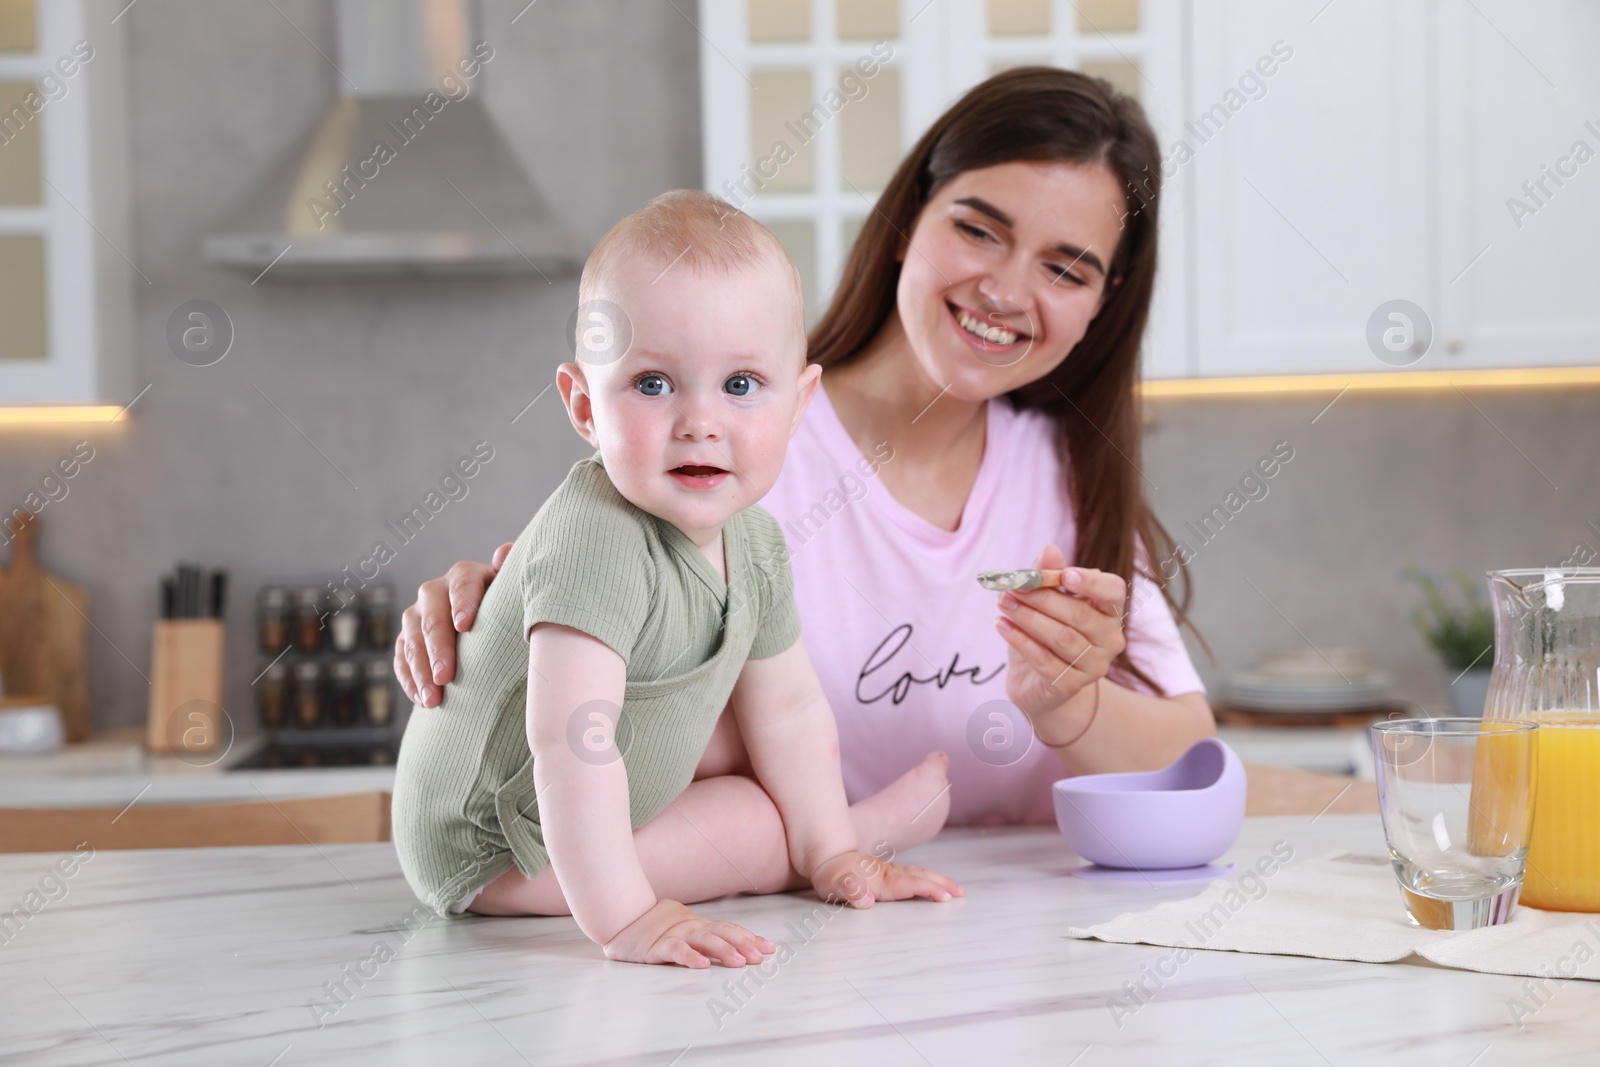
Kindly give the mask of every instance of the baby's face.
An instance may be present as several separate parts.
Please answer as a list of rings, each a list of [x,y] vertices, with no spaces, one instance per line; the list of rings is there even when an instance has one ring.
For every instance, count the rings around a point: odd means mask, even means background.
[[[642,260],[615,273],[604,295],[625,311],[633,336],[627,352],[613,364],[563,364],[562,389],[575,428],[601,452],[608,474],[619,492],[638,508],[669,521],[697,540],[713,534],[732,515],[762,498],[777,479],[787,446],[821,371],[804,363],[805,344],[792,286],[775,262],[727,271],[714,268],[693,269]]]

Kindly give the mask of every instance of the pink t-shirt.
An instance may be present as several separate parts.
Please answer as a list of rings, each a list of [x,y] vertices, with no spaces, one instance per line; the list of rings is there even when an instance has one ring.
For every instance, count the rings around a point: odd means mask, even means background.
[[[820,386],[789,449],[779,480],[760,504],[781,522],[788,543],[804,640],[837,718],[845,788],[851,804],[882,789],[936,748],[950,754],[951,824],[978,825],[1052,821],[1051,783],[1067,775],[1058,757],[1031,736],[1024,717],[1005,697],[1008,646],[994,628],[996,596],[974,580],[982,570],[1030,567],[1045,544],[1055,543],[1072,561],[1076,531],[1046,415],[1015,411],[1002,399],[988,402],[984,457],[957,531],[943,531],[897,502],[877,477],[877,469],[895,459],[886,442],[865,454],[854,444]],[[1154,584],[1136,577],[1126,629],[1130,659],[1172,695],[1204,689]]]

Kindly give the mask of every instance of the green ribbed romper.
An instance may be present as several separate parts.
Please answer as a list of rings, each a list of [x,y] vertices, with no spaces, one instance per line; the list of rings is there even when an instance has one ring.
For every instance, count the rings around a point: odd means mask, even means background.
[[[444,916],[458,916],[460,902],[514,863],[527,878],[535,877],[548,861],[539,821],[526,724],[528,632],[537,622],[559,623],[587,632],[617,651],[627,663],[623,718],[633,735],[620,728],[633,828],[643,826],[688,786],[746,659],[770,657],[788,649],[801,634],[785,543],[779,524],[759,506],[735,514],[724,526],[727,584],[682,530],[633,506],[616,491],[597,454],[576,464],[517,539],[498,577],[491,583],[472,629],[458,637],[457,675],[437,709],[413,708],[401,745],[392,800],[392,832],[403,873],[418,898]]]

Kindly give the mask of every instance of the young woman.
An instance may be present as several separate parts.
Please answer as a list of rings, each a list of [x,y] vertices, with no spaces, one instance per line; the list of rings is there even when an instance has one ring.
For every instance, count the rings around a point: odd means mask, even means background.
[[[951,825],[1047,822],[1053,818],[1049,783],[1070,774],[1161,767],[1216,727],[1200,681],[1177,633],[1189,597],[1183,561],[1142,495],[1139,356],[1156,270],[1160,167],[1158,145],[1138,104],[1100,80],[1049,67],[1004,71],[973,89],[932,125],[902,162],[862,227],[830,306],[809,336],[810,359],[824,370],[776,485],[762,503],[786,530],[805,640],[837,719],[847,793],[853,805],[903,778],[924,790],[945,771],[929,750],[947,752]],[[397,639],[395,672],[414,702],[432,708],[454,673],[455,632],[466,631],[508,545],[487,565],[463,562],[421,588]],[[1064,587],[998,595],[982,590],[974,576],[988,569],[1067,567]],[[748,766],[732,717],[725,714],[701,768],[704,775],[736,773]]]

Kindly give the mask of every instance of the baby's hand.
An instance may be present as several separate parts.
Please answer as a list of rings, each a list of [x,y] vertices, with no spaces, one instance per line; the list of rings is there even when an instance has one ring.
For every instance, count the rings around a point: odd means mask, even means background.
[[[920,897],[941,901],[964,895],[964,889],[952,879],[922,867],[898,865],[860,851],[849,851],[830,858],[817,866],[812,875],[813,888],[826,900],[846,900],[858,908],[870,908],[876,900],[897,900]]]
[[[777,945],[731,922],[706,920],[681,903],[663,899],[606,943],[602,948],[607,959],[626,962],[682,965],[693,968],[708,968],[713,957],[724,967],[743,967],[745,963],[760,964],[766,953],[776,952]]]

